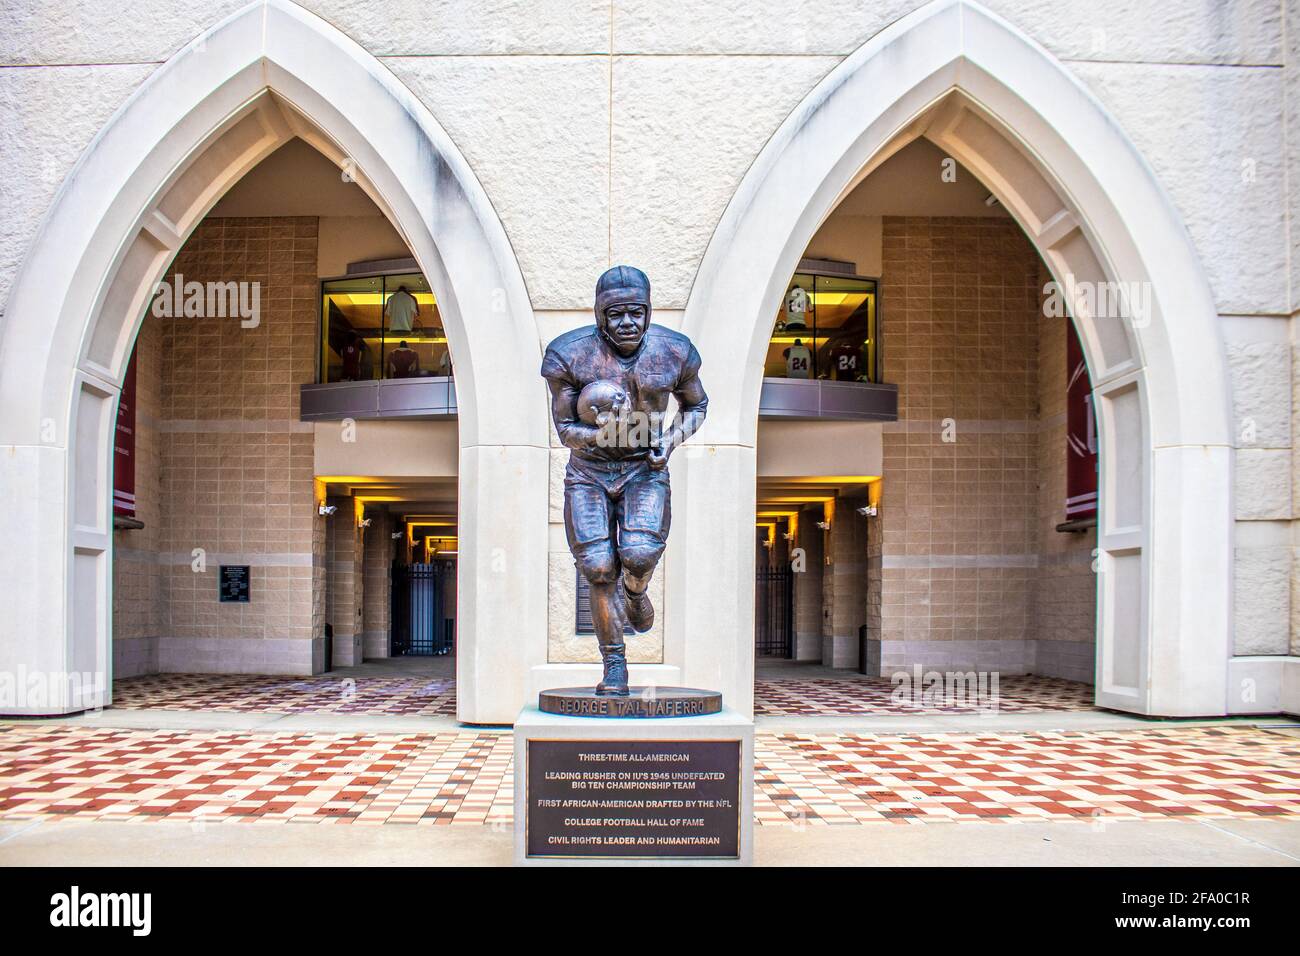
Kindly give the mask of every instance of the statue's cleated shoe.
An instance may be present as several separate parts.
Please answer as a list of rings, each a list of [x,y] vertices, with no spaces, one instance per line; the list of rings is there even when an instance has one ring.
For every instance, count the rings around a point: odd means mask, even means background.
[[[601,696],[615,696],[624,697],[629,696],[627,663],[625,653],[625,645],[617,644],[601,648],[605,675],[596,688],[596,695]]]
[[[654,608],[646,592],[632,592],[623,584],[624,605],[628,621],[636,632],[645,633],[652,628],[654,621]]]

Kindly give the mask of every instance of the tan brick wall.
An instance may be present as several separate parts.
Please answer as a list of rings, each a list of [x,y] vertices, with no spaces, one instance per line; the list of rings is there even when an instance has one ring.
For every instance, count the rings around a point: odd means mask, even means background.
[[[823,593],[822,664],[831,667],[854,668],[858,666],[858,631],[867,621],[868,565],[867,560],[867,521],[854,510],[864,505],[867,500],[858,498],[843,498],[834,502],[834,509],[829,509],[831,529],[824,533],[824,553],[831,561],[822,568]]]
[[[326,584],[327,622],[332,625],[333,643],[333,666],[352,666],[363,662],[362,621],[364,613],[364,566],[366,529],[359,526],[355,499],[351,497],[335,497],[328,502],[338,509],[327,520],[329,550],[326,563],[327,571]]]
[[[915,664],[1042,673],[1090,681],[1095,623],[1095,578],[1089,565],[1096,534],[1059,534],[1065,490],[1065,320],[1044,318],[1040,303],[1047,270],[1017,225],[1009,220],[887,217],[883,224],[882,312],[885,380],[900,385],[900,421],[885,426],[883,495],[879,517],[869,521],[866,605],[873,667],[884,673]]]
[[[1038,257],[1014,221],[993,219],[885,217],[883,225],[882,336],[885,380],[900,386],[900,421],[885,426],[883,498],[879,520],[872,522],[881,547],[879,639],[884,640],[881,669],[932,663],[977,666],[1014,673],[1032,666],[1032,605],[1038,537],[1035,520],[1036,484]]]
[[[192,235],[163,279],[180,272],[185,281],[260,283],[260,323],[245,329],[238,318],[147,317],[140,341],[147,355],[158,340],[157,372],[140,375],[140,392],[157,389],[158,482],[142,496],[141,508],[155,515],[149,537],[128,540],[152,542],[159,579],[158,667],[163,670],[312,672],[314,639],[322,635],[324,619],[324,522],[315,515],[312,429],[298,421],[298,385],[314,379],[318,307],[316,218],[207,218]],[[217,577],[220,564],[251,564],[252,600],[249,604],[220,604],[217,599]],[[147,573],[136,563],[116,562],[114,592],[124,595],[138,591]],[[140,628],[128,613],[119,623],[119,638]],[[193,571],[194,549],[202,549],[207,571]]]
[[[818,507],[803,510],[798,518],[796,545],[803,549],[805,563],[803,572],[794,574],[793,585],[796,659],[803,661],[821,661],[823,639],[823,608],[824,532],[816,526],[821,518],[822,510]]]
[[[364,541],[363,598],[363,657],[368,658],[381,658],[390,656],[389,636],[391,605],[392,532],[401,528],[386,511],[370,512],[372,524],[366,531]]]

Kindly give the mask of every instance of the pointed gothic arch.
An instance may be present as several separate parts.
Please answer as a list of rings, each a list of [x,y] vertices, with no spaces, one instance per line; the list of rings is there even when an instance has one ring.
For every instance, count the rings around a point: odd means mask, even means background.
[[[749,169],[714,232],[693,286],[682,325],[704,355],[712,399],[709,420],[685,456],[670,567],[669,644],[681,648],[688,682],[722,688],[733,706],[748,710],[752,702],[753,514],[756,431],[764,348],[787,281],[812,237],[842,198],[892,153],[920,135],[929,138],[979,177],[1015,217],[1058,280],[1144,282],[1151,293],[1151,314],[1139,322],[1075,313],[1092,377],[1101,439],[1097,703],[1111,708],[1169,716],[1225,713],[1231,628],[1232,537],[1230,393],[1214,301],[1189,235],[1151,169],[1106,109],[1052,56],[1008,23],[968,0],[937,0],[884,29],[833,70],[788,117]],[[701,634],[727,635],[711,645],[698,639]]]
[[[0,337],[0,443],[8,457],[0,480],[8,503],[0,518],[0,573],[12,598],[0,623],[0,672],[53,674],[110,673],[112,552],[111,443],[117,396],[154,284],[194,228],[230,186],[288,139],[299,136],[349,171],[404,237],[437,295],[456,369],[459,412],[461,526],[458,713],[465,722],[508,722],[522,703],[527,665],[545,651],[547,420],[536,373],[541,354],[527,288],[500,221],[472,170],[425,106],[371,55],[327,22],[285,0],[259,0],[209,30],[155,71],[95,137],[61,187],[15,280]],[[34,713],[66,713],[106,704],[109,688],[64,681],[44,705],[17,709]],[[503,496],[513,502],[509,515],[498,505]]]

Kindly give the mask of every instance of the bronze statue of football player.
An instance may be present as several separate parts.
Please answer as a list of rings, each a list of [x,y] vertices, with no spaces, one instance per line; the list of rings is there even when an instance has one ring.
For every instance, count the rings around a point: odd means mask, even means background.
[[[596,286],[595,325],[561,335],[547,346],[541,369],[552,394],[552,416],[560,439],[571,451],[566,473],[564,517],[568,541],[577,567],[590,586],[592,618],[605,670],[595,693],[610,696],[628,696],[628,672],[624,639],[625,623],[640,633],[651,629],[655,611],[645,591],[665,546],[670,521],[669,456],[704,422],[708,400],[699,378],[700,355],[685,335],[651,323],[650,282],[644,273],[631,266],[614,266],[601,276]],[[667,431],[661,427],[670,394],[677,399],[678,413]]]

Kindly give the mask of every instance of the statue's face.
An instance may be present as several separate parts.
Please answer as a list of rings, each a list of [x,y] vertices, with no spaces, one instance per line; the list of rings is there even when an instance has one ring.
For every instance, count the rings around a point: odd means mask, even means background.
[[[617,351],[624,355],[629,355],[636,351],[645,335],[649,322],[649,308],[642,303],[631,302],[627,303],[614,303],[606,308],[604,314],[604,332]]]

